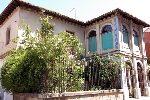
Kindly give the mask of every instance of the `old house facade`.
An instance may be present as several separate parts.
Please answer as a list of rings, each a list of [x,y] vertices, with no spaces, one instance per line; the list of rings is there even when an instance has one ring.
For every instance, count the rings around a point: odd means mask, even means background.
[[[150,96],[150,91],[148,86],[146,73],[147,67],[147,59],[145,49],[143,30],[144,27],[149,27],[150,25],[135,17],[119,9],[116,9],[103,15],[86,22],[86,23],[68,17],[52,11],[42,8],[20,0],[12,0],[10,3],[0,15],[0,67],[2,67],[6,57],[11,48],[15,48],[19,44],[12,43],[11,40],[16,37],[21,35],[22,31],[17,28],[22,25],[20,20],[24,19],[26,24],[27,23],[30,25],[33,32],[40,27],[39,17],[42,17],[41,11],[45,10],[45,14],[53,17],[54,18],[50,21],[55,24],[54,29],[54,35],[61,31],[65,31],[70,32],[74,34],[74,36],[78,37],[80,41],[85,49],[83,55],[87,57],[91,56],[95,52],[102,55],[109,53],[117,53],[123,55],[123,59],[130,62],[127,68],[123,68],[121,82],[121,88],[124,89],[124,97],[128,100],[131,91],[134,98],[139,98],[142,96]],[[4,95],[0,95],[4,100],[8,100]],[[131,59],[128,58],[131,57]]]

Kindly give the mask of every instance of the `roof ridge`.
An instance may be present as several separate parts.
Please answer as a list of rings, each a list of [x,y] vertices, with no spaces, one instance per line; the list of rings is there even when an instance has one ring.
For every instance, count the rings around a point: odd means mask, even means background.
[[[60,18],[61,20],[65,20],[65,21],[73,23],[79,25],[83,26],[87,26],[99,21],[104,19],[105,18],[110,17],[108,16],[116,15],[120,14],[123,17],[127,19],[132,20],[137,24],[143,25],[145,27],[149,27],[150,25],[134,16],[124,11],[119,8],[117,8],[113,10],[103,14],[97,17],[92,19],[85,22],[72,18],[69,17],[58,12],[53,11],[39,6],[37,6],[28,2],[26,2],[22,0],[12,0],[2,13],[0,15],[0,26],[11,13],[9,13],[10,12],[12,12],[15,8],[19,6],[19,7],[23,7],[28,8],[34,10],[38,12],[40,11],[41,12],[42,10],[46,10],[45,11],[44,13],[53,17]],[[7,10],[11,10],[8,12],[7,11]]]

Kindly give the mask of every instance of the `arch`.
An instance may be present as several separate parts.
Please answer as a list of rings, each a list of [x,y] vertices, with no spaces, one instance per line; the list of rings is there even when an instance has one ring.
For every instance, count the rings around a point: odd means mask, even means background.
[[[122,40],[123,44],[123,48],[129,48],[129,40],[128,31],[126,25],[122,25],[121,30],[123,37],[123,42]]]
[[[96,32],[95,30],[91,30],[88,35],[89,39],[88,37],[88,48],[89,52],[96,52],[97,50],[97,45]]]
[[[101,33],[101,38],[102,46],[102,50],[106,50],[114,48],[113,47],[113,40],[112,27],[111,25],[106,25],[102,28]]]

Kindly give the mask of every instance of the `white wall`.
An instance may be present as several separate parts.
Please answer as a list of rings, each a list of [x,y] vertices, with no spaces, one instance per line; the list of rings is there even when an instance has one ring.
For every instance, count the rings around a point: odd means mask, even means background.
[[[15,39],[13,38],[17,37],[18,31],[17,27],[18,29],[19,15],[19,10],[20,9],[16,10],[12,13],[13,14],[9,16],[11,17],[5,21],[4,26],[3,24],[0,28],[0,55],[4,54],[5,53],[11,49],[11,48],[16,47],[16,44],[11,42],[7,45],[6,44],[6,31],[9,26],[11,28],[10,35],[10,40]]]
[[[84,35],[84,29],[78,26],[77,26],[63,22],[54,18],[49,22],[55,23],[54,24],[54,34],[57,34],[62,31],[66,31],[66,30],[74,32],[74,35],[79,38],[80,42],[82,43],[84,48],[85,48]],[[41,15],[28,11],[21,9],[19,14],[20,18],[19,20],[21,21],[23,19],[26,21],[24,22],[30,25],[33,32],[38,28],[40,28],[40,24],[39,19],[41,16]],[[19,26],[22,26],[21,22],[20,21]],[[21,32],[20,30],[19,35],[21,35],[22,30]]]

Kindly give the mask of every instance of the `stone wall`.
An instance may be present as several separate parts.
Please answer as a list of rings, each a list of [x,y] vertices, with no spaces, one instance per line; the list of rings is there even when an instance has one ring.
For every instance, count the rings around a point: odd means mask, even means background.
[[[44,94],[37,94],[23,93],[19,93],[14,95],[14,100],[124,100],[123,92],[124,91],[120,89],[118,90],[114,89],[116,90],[106,90],[94,91],[90,91],[74,92],[67,92],[60,94],[56,93],[50,94],[52,93]]]

